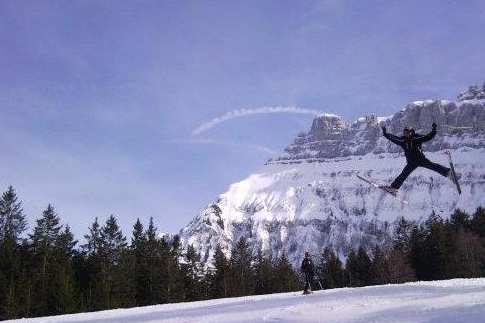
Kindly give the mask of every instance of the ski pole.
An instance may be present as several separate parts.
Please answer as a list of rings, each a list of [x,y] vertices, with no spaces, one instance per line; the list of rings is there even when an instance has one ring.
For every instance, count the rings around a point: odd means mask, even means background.
[[[319,285],[321,290],[323,290],[323,289],[319,276],[314,274],[314,279],[316,276],[317,280],[317,281]]]

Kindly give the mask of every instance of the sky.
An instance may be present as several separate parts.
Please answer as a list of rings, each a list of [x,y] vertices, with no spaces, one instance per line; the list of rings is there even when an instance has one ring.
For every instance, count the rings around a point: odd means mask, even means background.
[[[0,191],[12,184],[23,202],[30,230],[48,204],[52,202],[63,222],[70,225],[80,239],[96,216],[102,221],[114,213],[128,236],[137,217],[146,222],[152,216],[161,232],[177,232],[232,184],[261,169],[266,160],[280,153],[299,132],[308,130],[316,112],[335,113],[350,121],[365,114],[390,115],[411,101],[432,98],[453,99],[470,85],[485,82],[485,69],[483,32],[485,28],[485,2],[481,0],[378,1],[341,0],[275,1],[89,1],[30,1],[0,0]]]

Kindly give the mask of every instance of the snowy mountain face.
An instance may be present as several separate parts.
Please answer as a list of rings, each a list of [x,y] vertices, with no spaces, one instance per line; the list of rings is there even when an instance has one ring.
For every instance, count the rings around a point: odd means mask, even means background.
[[[351,249],[363,245],[369,248],[387,243],[397,220],[402,216],[411,220],[421,221],[433,212],[446,217],[456,208],[472,212],[479,206],[485,205],[485,88],[471,87],[469,91],[460,94],[456,102],[437,100],[418,101],[409,104],[402,110],[389,117],[383,118],[367,116],[350,123],[338,116],[325,115],[315,118],[309,132],[300,134],[281,156],[268,161],[260,170],[242,181],[232,185],[180,232],[183,246],[192,244],[201,254],[203,260],[210,261],[218,243],[229,253],[233,244],[243,236],[249,240],[255,252],[259,249],[278,257],[285,251],[295,266],[301,261],[305,249],[318,255],[326,245],[332,247],[344,258]],[[400,196],[409,201],[408,205],[403,204],[389,195],[359,180],[355,174],[367,176],[381,183],[390,183],[401,171],[405,164],[405,158],[399,147],[387,141],[382,135],[381,126],[385,125],[390,133],[401,134],[403,127],[414,127],[417,133],[425,134],[430,131],[432,122],[438,123],[438,133],[434,139],[422,146],[429,160],[448,165],[448,161],[444,151],[451,150],[456,170],[462,174],[461,182],[463,194],[458,196],[454,184],[448,179],[425,169],[417,169],[401,187]]]

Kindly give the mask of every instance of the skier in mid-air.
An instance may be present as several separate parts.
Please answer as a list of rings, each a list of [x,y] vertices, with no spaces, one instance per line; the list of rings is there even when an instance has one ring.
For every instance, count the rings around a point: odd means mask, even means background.
[[[312,292],[311,289],[311,284],[313,279],[314,273],[314,269],[313,262],[311,258],[310,253],[306,250],[304,258],[301,265],[301,270],[304,274],[305,278],[304,294],[308,294]]]
[[[433,139],[436,134],[437,124],[433,123],[431,132],[425,135],[415,134],[414,129],[404,128],[403,132],[403,136],[399,137],[388,133],[385,126],[382,127],[384,137],[395,144],[400,146],[404,150],[407,163],[399,176],[394,180],[390,186],[382,186],[383,189],[396,196],[398,190],[409,175],[418,167],[423,167],[437,172],[443,176],[450,178],[453,181],[452,173],[450,168],[432,162],[425,157],[421,147],[422,143]]]

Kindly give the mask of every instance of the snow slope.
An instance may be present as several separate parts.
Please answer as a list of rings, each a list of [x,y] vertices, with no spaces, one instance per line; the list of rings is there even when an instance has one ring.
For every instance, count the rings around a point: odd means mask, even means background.
[[[181,232],[186,243],[194,245],[210,261],[214,247],[218,243],[228,250],[233,242],[244,236],[257,248],[279,256],[284,250],[293,264],[298,264],[305,249],[317,254],[326,246],[331,246],[344,258],[351,249],[363,245],[370,249],[376,244],[383,245],[391,234],[393,222],[401,216],[418,221],[423,220],[433,212],[447,216],[457,207],[472,213],[478,206],[485,204],[485,149],[471,149],[464,148],[453,151],[457,169],[463,174],[462,182],[463,194],[459,196],[452,182],[425,169],[419,169],[411,176],[402,188],[402,197],[410,201],[408,205],[401,204],[398,200],[358,179],[356,174],[369,176],[384,183],[398,174],[405,162],[403,157],[397,154],[368,154],[364,156],[342,159],[324,163],[307,163],[291,165],[268,165],[262,170],[231,186],[227,192],[221,195],[217,202]],[[431,160],[446,164],[446,156],[441,152],[427,154]]]
[[[485,321],[485,279],[458,279],[445,281],[409,283],[400,285],[389,285],[358,288],[348,288],[320,291],[304,297],[300,292],[213,300],[189,303],[171,304],[70,315],[42,318],[18,320],[13,322],[49,323],[76,322],[108,323],[113,322],[171,322],[175,323],[186,322],[202,323],[207,322],[323,322],[327,323],[338,322],[380,322],[384,323],[395,322],[435,322],[444,323],[459,322],[476,323]]]

